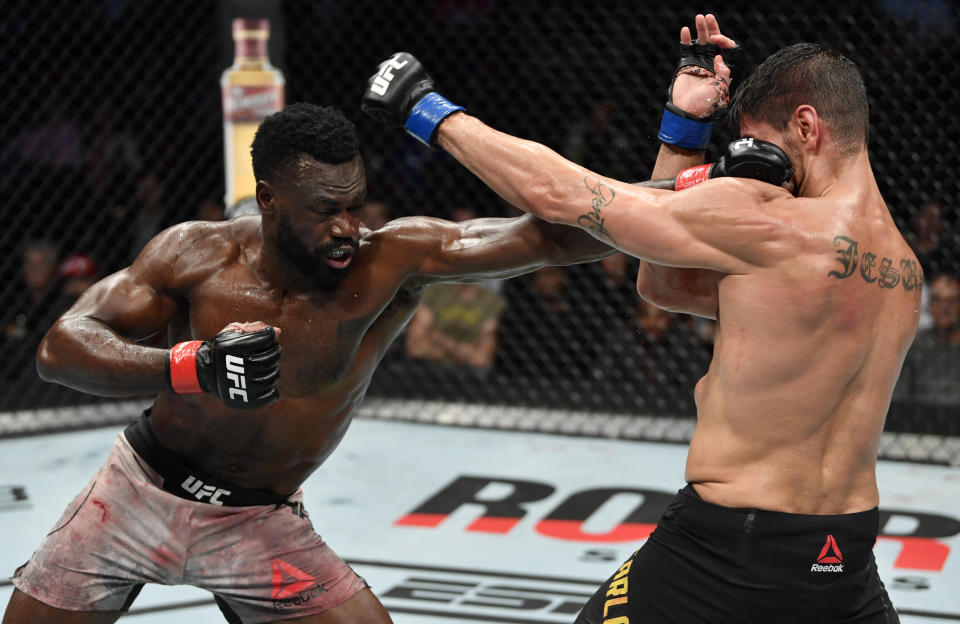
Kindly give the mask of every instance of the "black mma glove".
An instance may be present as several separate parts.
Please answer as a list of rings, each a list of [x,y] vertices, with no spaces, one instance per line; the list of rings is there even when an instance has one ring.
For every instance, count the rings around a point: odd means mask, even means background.
[[[713,73],[715,55],[720,54],[733,75],[735,67],[742,57],[742,51],[739,45],[733,48],[721,48],[714,44],[700,44],[695,38],[691,44],[680,44],[680,57],[670,84],[658,138],[664,143],[687,149],[696,150],[706,149],[712,132],[713,122],[719,111],[705,117],[697,117],[677,107],[673,102],[673,84],[678,74],[687,67],[696,66]]]
[[[778,147],[771,143],[751,138],[740,138],[729,143],[726,150],[715,163],[701,165],[684,170],[676,177],[675,188],[678,192],[709,179],[720,177],[737,177],[758,180],[779,186],[783,186],[792,179],[793,168],[788,156]]]
[[[243,333],[228,330],[222,331],[209,341],[189,341],[176,344],[170,351],[169,366],[169,376],[172,389],[178,394],[185,394],[206,392],[216,394],[225,406],[237,409],[251,409],[263,407],[279,399],[277,388],[281,350],[276,341],[274,328],[268,327],[255,332]]]
[[[433,147],[437,127],[449,114],[466,109],[450,102],[434,91],[434,83],[421,64],[413,55],[406,52],[397,52],[381,63],[376,72],[368,79],[361,103],[362,110],[374,119],[391,127],[405,126],[408,133],[427,145]]]

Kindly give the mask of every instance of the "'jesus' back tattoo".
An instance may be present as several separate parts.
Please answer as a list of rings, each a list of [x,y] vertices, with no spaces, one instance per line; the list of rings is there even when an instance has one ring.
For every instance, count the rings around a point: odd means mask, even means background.
[[[880,288],[891,289],[899,285],[908,291],[920,287],[922,283],[922,273],[918,268],[917,261],[912,259],[900,259],[896,266],[893,259],[886,257],[880,258],[878,264],[878,257],[870,251],[859,252],[858,242],[845,236],[838,235],[833,238],[834,247],[838,247],[836,260],[842,264],[842,270],[829,271],[828,276],[840,279],[846,279],[858,272],[862,279],[868,283],[876,283]]]

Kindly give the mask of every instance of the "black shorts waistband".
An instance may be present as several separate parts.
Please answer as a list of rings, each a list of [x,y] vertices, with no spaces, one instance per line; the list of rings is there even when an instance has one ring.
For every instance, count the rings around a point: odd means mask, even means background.
[[[178,456],[161,445],[149,421],[150,410],[146,409],[141,416],[125,428],[124,435],[131,446],[144,461],[162,477],[161,489],[186,500],[224,506],[249,506],[281,504],[287,502],[287,497],[270,492],[239,487],[200,470],[187,466]]]
[[[879,529],[879,512],[877,508],[856,513],[828,515],[810,515],[746,508],[729,508],[704,501],[691,485],[686,485],[668,506],[661,520],[662,532],[650,538],[662,541],[668,539],[668,533],[679,531],[710,552],[721,554],[728,561],[748,561],[755,571],[763,570],[773,576],[785,570],[804,571],[811,573],[843,571],[848,574],[868,573],[873,565],[873,549]]]
[[[847,514],[819,515],[799,514],[750,508],[729,508],[709,502],[701,497],[692,484],[688,484],[678,492],[678,497],[689,510],[686,516],[694,522],[700,521],[718,530],[727,530],[738,533],[746,527],[755,535],[790,535],[830,527],[837,527],[875,539],[879,529],[879,508]]]

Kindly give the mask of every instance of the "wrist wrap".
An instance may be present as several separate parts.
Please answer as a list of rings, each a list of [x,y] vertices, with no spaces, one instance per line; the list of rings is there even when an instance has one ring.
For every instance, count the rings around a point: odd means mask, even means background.
[[[675,183],[675,190],[678,191],[694,186],[703,182],[710,178],[710,175],[714,165],[713,163],[708,163],[683,170],[676,178]]]
[[[195,394],[204,392],[199,380],[196,367],[196,354],[203,341],[195,340],[176,344],[169,351],[170,380],[173,391],[179,394]]]
[[[672,96],[673,82],[671,82],[667,96],[666,108],[664,112],[658,137],[663,143],[691,150],[704,150],[708,146],[716,113],[704,118],[695,117],[674,105]],[[742,57],[741,47],[722,49],[712,43],[702,44],[696,39],[690,44],[680,44],[680,57],[674,72],[674,79],[685,67],[694,66],[702,68],[713,73],[713,58],[720,53],[731,72]]]
[[[455,112],[466,110],[461,106],[457,106],[436,92],[431,92],[419,100],[414,106],[409,115],[405,124],[405,128],[409,133],[427,146],[433,147],[433,140],[437,127],[446,117]]]
[[[690,150],[704,150],[708,146],[712,132],[713,123],[709,121],[698,120],[685,114],[669,102],[664,110],[658,137],[663,143]],[[678,112],[686,116],[681,116]]]

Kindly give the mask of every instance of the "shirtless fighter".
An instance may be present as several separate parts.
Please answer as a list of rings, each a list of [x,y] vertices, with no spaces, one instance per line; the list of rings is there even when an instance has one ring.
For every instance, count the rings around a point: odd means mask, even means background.
[[[573,227],[553,225],[531,217],[450,222],[421,217],[397,219],[373,233],[358,225],[366,183],[353,126],[335,110],[296,104],[264,121],[252,148],[261,215],[223,223],[186,223],[162,232],[128,268],[96,284],[52,327],[37,356],[44,377],[100,396],[159,394],[150,411],[120,435],[106,465],[77,497],[29,562],[19,572],[3,624],[61,624],[113,622],[129,607],[143,583],[192,584],[210,590],[230,622],[384,623],[390,619],[374,595],[314,532],[302,504],[299,486],[326,459],[343,437],[382,353],[412,316],[425,285],[437,281],[468,281],[516,275],[544,266],[596,259],[614,250]],[[677,74],[672,94],[677,115],[710,113],[725,96],[730,74],[725,68],[718,77],[690,65]],[[703,160],[702,152],[667,149],[661,150],[655,171],[672,176]],[[698,36],[732,48],[711,16],[696,19]],[[144,347],[135,342],[165,326],[174,344],[170,350]]]
[[[101,396],[158,395],[150,410],[119,436],[107,463],[73,502],[29,562],[16,572],[15,589],[2,624],[67,624],[117,621],[145,583],[191,584],[211,591],[229,622],[256,623],[283,620],[316,623],[390,622],[386,611],[363,582],[315,533],[302,505],[299,486],[339,444],[385,350],[409,320],[425,286],[434,281],[469,281],[512,276],[546,266],[597,259],[614,251],[579,230],[533,218],[484,219],[455,223],[424,217],[400,218],[374,232],[359,226],[367,183],[354,127],[339,111],[297,103],[263,121],[252,148],[260,214],[217,223],[190,221],[157,234],[131,266],[95,284],[50,328],[37,353],[42,378]],[[166,326],[173,348],[153,348],[136,343]]]
[[[652,536],[588,602],[577,621],[591,624],[831,622],[886,623],[898,621],[877,573],[872,550],[878,530],[878,491],[875,474],[879,440],[892,391],[919,319],[921,275],[915,257],[894,225],[872,174],[867,151],[868,109],[864,83],[855,65],[838,53],[813,44],[796,44],[771,55],[741,86],[729,110],[744,139],[732,144],[722,162],[680,175],[678,192],[634,186],[599,175],[567,161],[544,146],[495,131],[443,99],[414,57],[391,56],[395,77],[386,89],[376,89],[375,74],[364,97],[364,109],[389,123],[397,123],[444,148],[511,203],[547,221],[579,226],[596,237],[659,268],[642,270],[637,284],[642,296],[671,309],[718,319],[713,361],[695,389],[699,421],[688,452],[685,486],[666,510]],[[743,151],[752,153],[760,181],[722,176]]]

